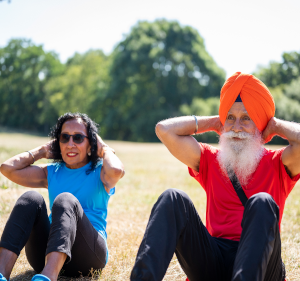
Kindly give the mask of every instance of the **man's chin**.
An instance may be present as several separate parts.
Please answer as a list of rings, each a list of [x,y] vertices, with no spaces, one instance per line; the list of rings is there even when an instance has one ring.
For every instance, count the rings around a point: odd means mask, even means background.
[[[245,145],[245,139],[241,139],[237,140],[231,139],[230,142],[230,146],[232,150],[236,153],[238,153],[242,151],[244,149]]]

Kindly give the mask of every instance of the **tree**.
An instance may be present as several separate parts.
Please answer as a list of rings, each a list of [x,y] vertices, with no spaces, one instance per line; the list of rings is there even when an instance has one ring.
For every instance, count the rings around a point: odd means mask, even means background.
[[[2,125],[32,130],[43,130],[48,131],[47,124],[43,124],[39,122],[39,117],[42,110],[42,106],[45,96],[44,87],[48,80],[61,72],[63,67],[55,53],[51,52],[45,52],[42,46],[35,46],[30,40],[20,39],[12,39],[6,47],[0,49],[0,124]]]
[[[180,106],[180,111],[182,115],[211,116],[215,115],[219,115],[219,111],[220,101],[219,97],[212,97],[210,98],[205,99],[199,98],[194,98],[190,106],[186,104]],[[194,137],[199,141],[204,142],[206,142],[214,143],[218,142],[218,135],[214,132],[206,132],[208,133],[198,135]]]
[[[133,27],[129,35],[121,42],[116,47],[113,54],[113,61],[110,72],[111,80],[111,85],[105,100],[104,119],[106,138],[139,141],[157,141],[154,131],[155,124],[160,120],[180,114],[179,108],[183,104],[190,105],[194,97],[205,98],[218,96],[225,79],[225,72],[218,67],[212,58],[207,52],[204,45],[204,41],[196,30],[187,26],[183,27],[175,21],[158,20],[152,23],[144,21]]]
[[[294,52],[284,53],[282,56],[282,62],[272,62],[266,67],[260,67],[254,75],[263,81],[269,88],[275,100],[276,108],[275,116],[281,119],[292,121],[300,122],[300,53]],[[286,144],[288,143],[280,138],[276,138],[270,143],[277,144]]]
[[[275,87],[284,84],[288,84],[292,82],[292,80],[297,79],[300,75],[300,53],[295,52],[283,53],[282,58],[282,63],[276,62],[272,62],[266,67],[259,67],[257,72],[253,74],[258,77],[269,87]]]
[[[41,122],[48,122],[54,124],[58,117],[66,112],[79,112],[86,113],[92,118],[101,123],[102,119],[102,109],[103,101],[109,85],[109,80],[108,67],[110,62],[108,57],[101,50],[91,50],[82,55],[77,53],[67,61],[65,69],[61,75],[51,78],[45,86],[46,96],[45,102],[43,104],[43,111],[41,115]]]

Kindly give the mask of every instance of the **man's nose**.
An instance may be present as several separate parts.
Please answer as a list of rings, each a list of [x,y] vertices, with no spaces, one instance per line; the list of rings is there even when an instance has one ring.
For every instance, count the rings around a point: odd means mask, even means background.
[[[235,132],[241,132],[242,131],[242,127],[239,120],[237,119],[234,124],[232,130]]]

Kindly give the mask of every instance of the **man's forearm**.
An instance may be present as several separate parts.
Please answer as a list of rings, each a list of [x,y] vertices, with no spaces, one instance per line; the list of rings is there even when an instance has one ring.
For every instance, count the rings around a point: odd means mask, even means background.
[[[289,145],[284,150],[282,154],[282,162],[291,178],[300,173],[300,125],[296,123],[282,120],[274,118],[268,122],[271,122],[271,126],[267,125],[270,129],[270,136],[277,135],[289,141]]]
[[[156,130],[160,135],[166,132],[175,134],[179,136],[183,136],[194,135],[196,127],[196,122],[193,116],[182,116],[184,117],[171,118],[166,120],[160,121],[157,125]],[[209,131],[214,131],[220,134],[221,128],[221,124],[218,116],[196,116],[198,123],[198,129],[196,133],[200,134]]]
[[[282,120],[275,118],[274,119],[274,133],[279,136],[283,138],[288,140],[291,145],[300,145],[300,124],[292,122]]]

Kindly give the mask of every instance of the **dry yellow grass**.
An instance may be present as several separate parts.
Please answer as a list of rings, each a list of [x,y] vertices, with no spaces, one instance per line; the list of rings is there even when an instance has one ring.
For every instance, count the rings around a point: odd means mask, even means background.
[[[159,195],[167,188],[178,188],[186,191],[193,201],[203,221],[205,221],[206,195],[197,182],[190,177],[185,166],[172,157],[162,144],[145,144],[109,141],[108,144],[115,149],[117,154],[125,165],[126,175],[118,184],[116,188],[116,194],[110,199],[108,214],[108,243],[110,254],[109,262],[99,278],[95,273],[93,280],[117,281],[128,280],[150,213],[152,207]],[[282,226],[282,245],[283,257],[287,270],[287,280],[300,280],[300,238],[299,234],[300,226],[300,186],[296,185],[286,204]],[[46,138],[21,134],[0,132],[0,162],[20,152],[28,150],[47,141]],[[11,210],[18,197],[28,189],[16,185],[10,182],[0,174],[0,236]],[[13,271],[11,280],[15,281],[22,280],[30,280],[34,273],[27,261],[23,250]],[[179,280],[183,281],[186,277],[179,265],[175,257],[174,257],[163,280],[168,281]],[[47,200],[47,190],[37,189]],[[76,280],[88,280],[85,278],[80,278]],[[59,278],[63,280],[68,278]]]

